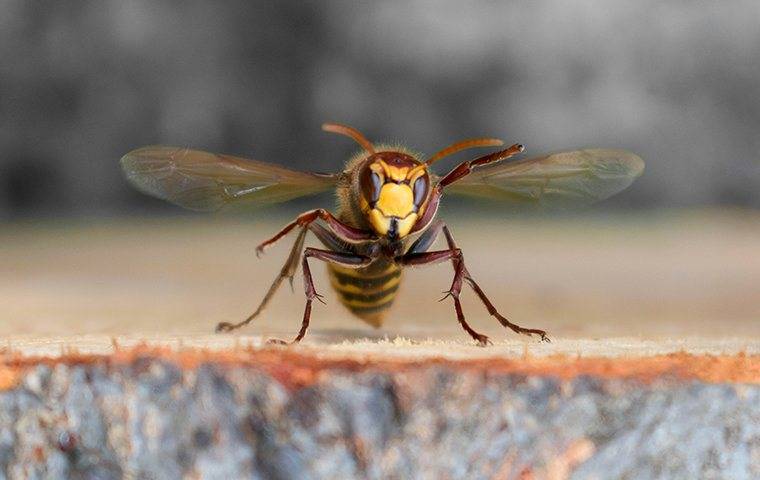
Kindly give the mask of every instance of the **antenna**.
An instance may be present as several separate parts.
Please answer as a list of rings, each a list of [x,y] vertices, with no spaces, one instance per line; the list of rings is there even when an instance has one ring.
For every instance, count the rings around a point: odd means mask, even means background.
[[[376,153],[374,147],[371,142],[364,137],[359,131],[351,127],[345,125],[330,123],[325,123],[321,126],[323,131],[344,135],[349,137],[356,141],[361,147],[369,153],[372,154]]]

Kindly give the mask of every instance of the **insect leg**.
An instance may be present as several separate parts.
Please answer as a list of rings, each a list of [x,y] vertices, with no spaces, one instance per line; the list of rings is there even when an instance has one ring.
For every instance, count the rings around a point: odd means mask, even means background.
[[[461,289],[462,279],[464,275],[464,265],[462,258],[461,250],[457,248],[450,248],[449,250],[409,253],[396,259],[397,262],[405,266],[413,266],[437,263],[448,260],[455,262],[455,276],[450,289],[447,295],[453,297],[457,319],[464,330],[481,346],[485,346],[491,343],[488,337],[475,331],[467,322],[464,315],[459,297]]]
[[[523,151],[524,147],[519,144],[515,144],[506,149],[483,156],[473,160],[461,163],[442,178],[438,184],[442,188],[464,177],[470,173],[473,168],[504,160]]]
[[[440,220],[435,220],[430,226],[409,248],[406,253],[421,253],[427,251],[437,238],[442,230],[444,223]]]
[[[460,300],[458,296],[454,296],[453,298],[458,321],[462,327],[472,338],[478,342],[479,346],[493,345],[489,338],[485,335],[479,333],[470,327],[470,325],[466,322],[464,314],[462,309]]]
[[[305,237],[307,232],[307,228],[301,228],[288,257],[280,272],[271,285],[269,289],[259,305],[253,313],[243,321],[234,324],[227,322],[220,322],[216,328],[216,332],[228,332],[242,327],[248,324],[260,314],[271,300],[281,284],[284,278],[288,278],[292,286],[292,280],[298,265],[303,248]]]
[[[321,295],[316,292],[308,261],[310,257],[327,262],[354,268],[365,266],[373,260],[369,257],[363,256],[348,253],[336,252],[308,247],[304,250],[302,265],[304,281],[305,294],[307,298],[301,327],[298,334],[290,343],[298,343],[305,335],[309,325],[311,312],[311,306],[312,302],[315,298],[324,303]],[[272,339],[268,343],[283,344],[289,343],[278,339]]]
[[[327,224],[331,231],[350,242],[356,243],[370,240],[374,238],[374,234],[348,225],[335,218],[331,213],[324,209],[316,209],[305,212],[300,215],[292,222],[283,227],[276,235],[257,246],[256,251],[258,257],[263,251],[286,235],[297,226],[305,227],[318,219],[324,220]]]
[[[453,250],[443,250],[423,252],[413,253],[406,254],[396,258],[396,262],[403,266],[417,266],[434,264],[449,260],[461,255],[461,250],[457,248]]]
[[[436,220],[410,247],[406,254],[408,256],[427,252],[428,248],[433,244],[439,235],[446,227],[445,223],[440,220]],[[461,290],[461,286],[464,276],[464,266],[460,266],[461,255],[454,254],[451,256],[452,266],[454,267],[455,275],[454,281],[450,290],[446,292],[447,296],[456,294],[457,296]],[[460,250],[455,246],[453,247],[449,246],[451,252]]]
[[[348,240],[342,238],[335,233],[318,223],[313,223],[308,226],[309,229],[325,247],[329,250],[337,252],[352,253],[350,243]]]
[[[550,342],[546,332],[542,330],[525,328],[511,322],[497,311],[484,292],[474,280],[466,268],[462,256],[457,259],[453,260],[455,271],[459,268],[463,275],[464,279],[470,286],[486,307],[490,315],[494,316],[503,326],[519,334],[530,335],[538,335],[542,341]],[[451,250],[459,250],[447,226],[443,223],[442,228],[448,245]],[[459,261],[459,265],[455,264]]]

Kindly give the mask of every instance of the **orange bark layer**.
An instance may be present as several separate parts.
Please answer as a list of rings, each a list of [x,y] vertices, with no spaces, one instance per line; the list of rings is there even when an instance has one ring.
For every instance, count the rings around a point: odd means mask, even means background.
[[[582,375],[604,378],[633,379],[648,383],[661,378],[667,378],[685,381],[694,380],[709,383],[760,383],[760,355],[699,355],[684,353],[638,357],[575,357],[563,355],[543,357],[503,358],[497,357],[472,360],[453,360],[434,357],[414,360],[369,358],[359,360],[347,358],[328,358],[317,353],[290,350],[286,348],[240,348],[223,351],[211,351],[200,349],[173,350],[169,348],[140,346],[121,350],[111,355],[88,355],[73,353],[56,358],[6,355],[0,363],[0,389],[11,389],[17,384],[25,370],[39,364],[94,364],[125,365],[140,357],[157,358],[177,364],[183,368],[190,369],[209,362],[228,367],[243,366],[266,372],[285,385],[295,388],[313,383],[323,371],[375,371],[381,373],[409,372],[416,369],[435,366],[460,371],[475,371],[491,374],[517,374],[554,377],[569,379]]]

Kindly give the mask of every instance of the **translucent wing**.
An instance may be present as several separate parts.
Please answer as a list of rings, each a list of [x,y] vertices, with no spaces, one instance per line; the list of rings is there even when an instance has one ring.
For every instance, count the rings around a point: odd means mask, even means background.
[[[475,170],[468,176],[446,188],[446,193],[459,194],[510,202],[516,204],[524,204],[546,206],[583,205],[607,198],[627,188],[644,171],[644,163],[641,158],[627,151],[607,149],[588,149],[575,151],[556,153],[540,157],[497,164]]]
[[[192,210],[203,211],[215,211],[229,206],[240,205],[261,206],[285,201],[298,197],[328,190],[334,187],[338,179],[338,175],[317,174],[296,171],[272,164],[230,156],[177,147],[161,146],[147,146],[128,153],[121,160],[122,167],[129,181],[142,192]]]

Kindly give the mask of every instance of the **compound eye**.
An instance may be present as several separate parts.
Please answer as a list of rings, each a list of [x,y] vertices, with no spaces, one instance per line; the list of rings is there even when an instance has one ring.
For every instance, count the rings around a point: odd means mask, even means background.
[[[427,175],[423,175],[415,180],[413,187],[413,199],[415,206],[419,208],[425,199],[427,195],[429,181]]]
[[[378,173],[377,173],[367,166],[362,173],[361,179],[361,187],[363,195],[370,205],[371,208],[374,208],[374,204],[378,201],[381,189],[383,184],[383,180]]]

